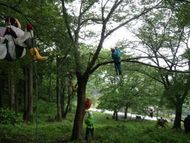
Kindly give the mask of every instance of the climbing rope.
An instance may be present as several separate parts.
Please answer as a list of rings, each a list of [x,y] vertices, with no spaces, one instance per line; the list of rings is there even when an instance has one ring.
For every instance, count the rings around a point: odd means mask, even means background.
[[[36,143],[38,142],[38,99],[39,95],[38,88],[38,77],[37,70],[37,66],[35,61],[33,61],[34,72],[35,82],[35,101],[36,105],[34,106],[36,106],[35,119],[35,135]]]

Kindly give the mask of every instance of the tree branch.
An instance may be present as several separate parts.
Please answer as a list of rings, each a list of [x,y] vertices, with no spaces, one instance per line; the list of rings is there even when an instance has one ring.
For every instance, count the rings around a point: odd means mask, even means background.
[[[157,7],[163,2],[161,0],[159,3],[152,7],[144,10],[144,11],[137,15],[136,15],[130,19],[122,23],[108,32],[105,36],[105,39],[107,37],[120,28],[124,26],[134,20],[138,18],[152,10]]]
[[[154,76],[153,76],[150,74],[142,70],[138,69],[133,69],[135,70],[131,70],[129,71],[134,71],[139,72],[139,73],[147,76],[151,78],[151,79],[155,79],[154,80],[159,82],[163,84],[164,84],[162,80],[159,79]]]
[[[181,73],[190,73],[190,71],[186,71],[174,70],[168,69],[164,67],[158,66],[153,65],[138,61],[136,60],[140,59],[144,59],[151,58],[150,56],[146,57],[139,57],[129,58],[121,60],[121,62],[126,62],[139,64],[155,68],[156,69],[163,70],[168,72]],[[100,67],[104,65],[110,64],[115,62],[113,61],[104,61],[106,62],[99,63],[93,67],[90,71],[90,75],[91,74]]]
[[[68,20],[68,15],[66,11],[65,4],[64,0],[61,0],[62,4],[62,8],[63,18],[65,22],[68,34],[72,42],[73,41],[74,41],[72,34],[70,28],[71,30]]]
[[[16,8],[16,7],[8,5],[4,3],[0,2],[0,6],[1,6],[11,9],[16,12],[20,14],[30,23],[30,21],[27,17],[29,16],[27,16],[21,11]]]

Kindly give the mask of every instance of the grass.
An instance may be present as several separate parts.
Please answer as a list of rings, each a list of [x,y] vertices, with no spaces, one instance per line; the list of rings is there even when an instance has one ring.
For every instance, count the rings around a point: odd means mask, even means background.
[[[30,125],[23,124],[14,126],[6,125],[1,125],[0,128],[1,133],[0,136],[0,142],[3,143],[32,143],[36,142],[41,143],[54,143],[58,141],[64,139],[62,138],[68,136],[70,132],[71,123],[66,121],[64,122],[59,122],[43,124],[39,124],[37,128],[36,127],[36,126],[32,124]]]
[[[119,121],[115,121],[111,119],[111,116],[100,113],[94,113],[95,123],[95,135],[93,143],[190,143],[189,136],[182,131],[171,130],[171,127],[163,128],[156,128],[155,122],[151,121],[137,121],[133,120]],[[73,116],[74,115],[70,114],[67,119],[60,122],[50,122],[40,121],[36,129],[36,124],[27,124],[22,123],[14,126],[10,125],[0,125],[0,143],[58,143],[64,139],[68,140],[70,138],[72,127]]]

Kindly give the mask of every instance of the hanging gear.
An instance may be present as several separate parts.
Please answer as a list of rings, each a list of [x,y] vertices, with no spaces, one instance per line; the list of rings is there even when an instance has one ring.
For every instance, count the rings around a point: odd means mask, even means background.
[[[32,38],[28,38],[27,41],[26,39],[24,43],[28,46],[30,53],[30,54],[33,58],[35,61],[39,61],[46,60],[49,58],[45,56],[41,56],[39,52],[35,46],[36,45],[35,40],[33,37],[33,28],[32,24],[28,23],[30,24],[27,24],[26,28],[29,33],[31,37]]]
[[[40,55],[36,47],[35,46],[35,42],[33,34],[33,28],[32,24],[28,24],[26,25],[26,29],[25,33],[24,31],[20,29],[21,25],[18,19],[11,17],[7,17],[5,20],[7,27],[3,28],[0,28],[0,51],[1,51],[0,55],[0,59],[15,60],[21,58],[26,55],[26,48],[28,48],[30,52],[30,53],[34,60],[39,61],[46,60],[47,58]]]

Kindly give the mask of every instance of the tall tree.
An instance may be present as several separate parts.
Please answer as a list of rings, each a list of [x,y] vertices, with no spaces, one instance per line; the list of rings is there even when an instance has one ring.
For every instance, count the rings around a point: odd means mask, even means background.
[[[116,31],[120,28],[126,25],[130,22],[134,20],[147,13],[158,6],[162,2],[158,1],[155,5],[145,5],[145,8],[139,7],[135,2],[131,2],[122,0],[104,1],[105,0],[99,1],[82,1],[84,0],[79,1],[75,1],[71,4],[71,11],[68,7],[70,6],[65,0],[61,0],[62,4],[62,9],[67,29],[67,30],[74,53],[76,69],[77,85],[78,83],[77,94],[77,107],[73,127],[72,135],[71,139],[74,140],[81,138],[82,132],[82,127],[85,110],[84,108],[85,96],[86,87],[89,77],[99,66],[97,61],[102,48],[104,42],[108,37],[110,35]],[[98,36],[98,42],[96,46],[95,50],[92,50],[92,55],[89,59],[88,63],[84,64],[82,57],[81,59],[82,54],[80,46],[80,38],[88,32],[83,31],[84,29],[88,25],[96,25],[100,27],[99,34],[94,36]],[[77,6],[77,11],[72,8],[73,6],[75,9],[74,4]],[[72,14],[77,13],[76,16]],[[71,20],[73,25],[71,25]],[[93,36],[89,38],[94,38]]]
[[[24,68],[25,79],[24,82],[25,88],[24,92],[25,90],[24,97],[24,113],[23,117],[24,121],[29,122],[27,121],[32,121],[33,117],[33,65],[31,62],[29,65]]]
[[[178,24],[178,22],[170,9],[165,9],[165,11],[160,11],[156,13],[154,13],[152,18],[148,17],[145,17],[145,21],[148,22],[140,29],[140,33],[138,36],[142,41],[142,42],[146,48],[146,50],[144,50],[144,54],[146,54],[151,57],[152,55],[153,57],[154,58],[150,58],[153,64],[154,64],[158,67],[160,67],[165,66],[168,70],[172,70],[175,72],[169,72],[158,69],[159,78],[154,78],[161,83],[162,83],[165,88],[165,90],[169,92],[174,87],[179,84],[178,81],[180,73],[174,71],[178,71],[176,70],[187,65],[186,63],[184,64],[182,55],[184,51],[185,47],[188,47],[188,41],[189,37],[188,34],[185,34],[186,32],[188,33],[189,30]],[[182,90],[180,88],[178,92],[174,92],[170,93],[172,95],[166,97],[172,103],[175,110],[176,111],[174,124],[174,128],[180,128],[181,124],[182,106],[188,94],[188,88],[184,88],[187,86],[188,82],[184,85],[182,81],[181,85],[183,85],[184,89],[187,89],[182,93],[177,93]],[[186,70],[188,70],[187,67]]]

